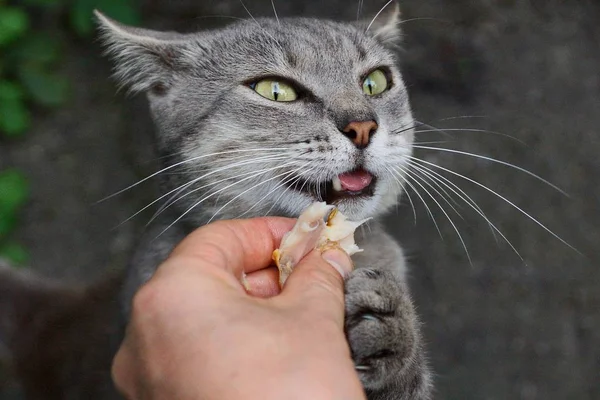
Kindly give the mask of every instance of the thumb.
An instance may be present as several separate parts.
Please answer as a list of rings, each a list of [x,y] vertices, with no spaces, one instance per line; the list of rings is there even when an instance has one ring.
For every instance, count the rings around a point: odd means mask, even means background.
[[[310,253],[295,267],[293,272],[287,280],[281,294],[287,298],[293,304],[299,306],[312,313],[334,319],[339,326],[343,328],[344,318],[344,278],[353,270],[353,265],[349,256],[342,249],[331,249],[322,253],[316,249]]]

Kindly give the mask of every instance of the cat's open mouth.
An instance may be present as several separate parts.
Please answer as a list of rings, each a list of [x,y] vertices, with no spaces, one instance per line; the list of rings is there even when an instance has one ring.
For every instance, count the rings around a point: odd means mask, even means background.
[[[377,177],[361,168],[338,175],[332,180],[317,185],[313,182],[302,181],[298,181],[291,187],[294,189],[310,195],[318,201],[324,201],[328,204],[335,204],[347,199],[353,199],[361,197],[369,197],[373,195]]]

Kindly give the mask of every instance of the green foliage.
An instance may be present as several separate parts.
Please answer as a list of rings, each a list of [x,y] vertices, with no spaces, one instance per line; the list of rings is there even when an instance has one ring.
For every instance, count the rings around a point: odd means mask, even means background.
[[[20,65],[26,64],[47,65],[54,65],[59,62],[62,56],[62,46],[60,40],[56,37],[48,35],[42,32],[32,32],[21,40],[18,45],[11,49],[7,54],[8,58],[11,63],[16,63]]]
[[[63,0],[22,0],[22,3],[26,5],[35,6],[55,7],[62,6],[64,2]]]
[[[11,137],[20,135],[28,128],[30,119],[29,112],[24,102],[24,93],[21,87],[14,83],[9,81],[0,81],[0,129],[7,136]],[[0,199],[1,202],[1,194]]]
[[[15,170],[7,170],[0,173],[0,242],[5,240],[15,227],[18,212],[27,199],[29,191],[27,181],[23,174]]]
[[[94,22],[91,17],[94,9],[100,10],[104,13],[126,24],[138,24],[140,21],[140,17],[133,1],[129,0],[76,0],[73,4],[70,13],[70,21],[73,28],[77,33],[83,36],[90,35],[94,29]]]
[[[95,24],[92,10],[97,9],[118,20],[129,24],[139,24],[140,17],[134,0],[0,0],[0,138],[14,139],[24,134],[31,125],[31,107],[53,108],[61,106],[69,100],[70,90],[70,80],[59,71],[63,53],[63,41],[71,35],[84,36],[88,37],[94,32]],[[0,173],[0,256],[21,265],[27,261],[27,251],[17,243],[9,240],[10,235],[18,224],[18,213],[28,198],[28,186],[26,178],[17,170],[7,170]],[[46,12],[51,12],[57,20],[69,19],[69,27],[55,27],[50,31],[35,29],[37,19]]]
[[[27,264],[29,260],[29,256],[27,250],[22,246],[17,243],[9,241],[0,245],[0,258],[3,258],[9,261],[16,266],[22,266]]]
[[[30,66],[26,66],[21,69],[18,75],[24,87],[36,103],[48,107],[59,106],[66,102],[69,92],[69,82],[67,78],[63,76],[47,70],[42,67]]]
[[[0,9],[0,47],[2,47],[13,42],[23,35],[28,30],[29,24],[29,20],[25,11],[19,8],[5,6]]]
[[[50,10],[56,15],[67,14],[74,34],[86,37],[94,32],[93,10],[98,9],[125,23],[138,24],[140,19],[134,0],[15,0],[17,5],[5,4],[7,0],[0,0],[0,134],[12,139],[21,135],[31,126],[31,114],[29,110],[32,105],[50,108],[61,106],[68,101],[70,93],[70,80],[58,71],[63,52],[61,39],[69,35],[70,31],[49,32],[32,29],[34,15]]]
[[[26,250],[17,243],[8,240],[8,238],[17,225],[19,212],[26,202],[28,198],[29,190],[27,181],[24,175],[18,171],[14,170],[6,170],[0,173],[0,257],[5,258],[16,264],[22,264],[26,263],[28,258]]]

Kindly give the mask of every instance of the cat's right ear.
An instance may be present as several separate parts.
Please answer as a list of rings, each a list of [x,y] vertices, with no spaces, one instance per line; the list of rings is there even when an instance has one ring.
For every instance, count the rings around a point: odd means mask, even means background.
[[[108,54],[115,62],[114,74],[120,85],[128,88],[131,92],[150,91],[162,93],[169,87],[169,83],[176,72],[175,67],[184,45],[184,35],[170,32],[161,32],[127,26],[111,19],[96,10],[94,12],[99,24],[100,32]]]
[[[365,33],[370,35],[386,46],[395,47],[401,43],[402,36],[402,32],[400,28],[401,18],[401,10],[398,0],[388,0],[385,4],[373,18],[359,22],[359,26],[366,27]]]

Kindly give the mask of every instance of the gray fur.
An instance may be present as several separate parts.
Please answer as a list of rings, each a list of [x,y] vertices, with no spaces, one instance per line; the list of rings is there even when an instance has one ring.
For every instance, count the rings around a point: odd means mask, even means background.
[[[165,171],[160,175],[165,198],[178,199],[158,217],[142,242],[131,266],[122,298],[127,315],[134,291],[151,276],[157,266],[182,237],[195,228],[215,219],[276,215],[294,217],[318,198],[280,185],[284,179],[298,177],[315,185],[361,165],[378,177],[374,195],[337,204],[342,212],[354,219],[382,217],[397,202],[402,189],[390,169],[407,166],[413,140],[413,121],[406,91],[391,47],[399,37],[397,8],[390,7],[371,23],[351,24],[311,19],[251,20],[236,23],[222,29],[185,35],[153,32],[124,26],[99,15],[108,51],[116,61],[115,75],[129,90],[146,92],[158,131],[159,151],[166,156]],[[405,262],[400,247],[374,222],[368,235],[360,235],[359,243],[366,251],[355,258],[357,268],[346,281],[347,334],[361,379],[370,399],[430,399],[430,380],[424,357],[417,319],[405,281]],[[282,77],[299,84],[309,95],[293,103],[279,103],[262,98],[248,86],[249,82],[269,76]],[[348,122],[376,118],[379,128],[366,149],[358,149],[340,131]],[[361,84],[365,74],[380,66],[389,71],[394,87],[381,95],[369,98],[362,93]]]

